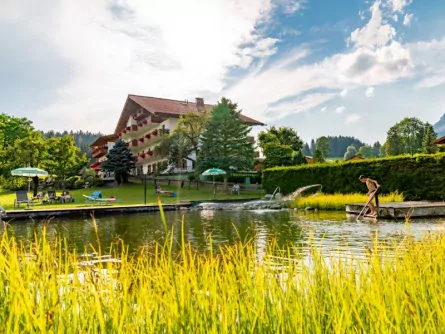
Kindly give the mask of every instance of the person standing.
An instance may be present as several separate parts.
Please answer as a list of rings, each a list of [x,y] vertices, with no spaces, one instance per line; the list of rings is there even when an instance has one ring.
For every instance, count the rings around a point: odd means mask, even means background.
[[[366,184],[368,191],[367,195],[368,197],[372,194],[374,193],[375,205],[372,203],[372,199],[369,203],[369,206],[371,210],[371,211],[370,215],[375,216],[377,216],[377,211],[379,207],[378,192],[379,194],[380,185],[377,181],[370,178],[368,178],[363,175],[362,174],[359,178],[360,181]]]

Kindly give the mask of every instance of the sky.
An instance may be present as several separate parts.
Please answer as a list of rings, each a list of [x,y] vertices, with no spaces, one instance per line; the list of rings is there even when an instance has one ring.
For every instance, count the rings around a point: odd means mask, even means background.
[[[436,123],[445,111],[445,1],[440,0],[177,0],[0,0],[0,112],[31,119],[39,130],[80,130],[107,133],[113,132],[128,94],[134,94],[183,100],[203,97],[206,103],[214,103],[224,96],[237,103],[244,113],[269,125],[293,127],[305,141],[325,135],[345,135],[354,136],[368,143],[384,142],[388,128],[405,117],[419,117],[422,121]],[[267,128],[255,128],[254,133]]]

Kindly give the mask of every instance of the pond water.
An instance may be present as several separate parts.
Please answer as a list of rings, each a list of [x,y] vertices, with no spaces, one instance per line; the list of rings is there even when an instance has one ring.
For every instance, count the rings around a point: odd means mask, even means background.
[[[294,245],[302,249],[306,248],[311,238],[326,251],[351,251],[362,252],[364,248],[371,248],[376,237],[383,241],[391,239],[401,239],[408,234],[419,237],[427,233],[445,230],[445,219],[414,220],[409,224],[387,220],[374,223],[368,221],[358,222],[354,219],[347,218],[344,212],[310,212],[287,210],[216,211],[204,210],[202,211],[185,211],[165,212],[169,227],[174,227],[176,238],[180,239],[181,227],[183,218],[185,240],[190,242],[197,252],[208,250],[211,244],[217,246],[233,243],[237,240],[253,239],[259,247],[264,248],[272,239],[276,240],[279,246]],[[98,239],[91,219],[53,219],[48,225],[47,234],[50,239],[57,235],[67,238],[70,246],[82,253],[89,244],[97,246],[98,240],[103,250],[107,249],[114,240],[122,239],[129,247],[132,253],[144,247],[149,247],[157,241],[162,241],[164,234],[164,228],[158,213],[144,213],[97,217]],[[32,240],[35,231],[40,232],[44,225],[40,222],[26,221],[24,222],[11,222],[11,228],[17,238]]]

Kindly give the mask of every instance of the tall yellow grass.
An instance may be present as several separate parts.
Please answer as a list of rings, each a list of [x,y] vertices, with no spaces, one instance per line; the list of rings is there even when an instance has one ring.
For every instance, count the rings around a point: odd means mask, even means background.
[[[367,200],[367,196],[363,194],[330,194],[316,193],[316,194],[307,196],[299,197],[292,203],[292,206],[296,208],[305,208],[310,207],[314,209],[325,210],[342,210],[344,211],[347,204],[361,203],[365,204]],[[379,203],[392,202],[403,202],[403,195],[397,192],[396,192],[385,195],[379,195]]]
[[[441,333],[445,327],[445,311],[443,293],[445,286],[445,235],[427,236],[418,242],[406,237],[402,244],[393,244],[390,251],[376,242],[364,260],[339,258],[335,254],[327,261],[314,244],[305,250],[312,260],[310,265],[303,265],[301,251],[291,246],[277,258],[277,245],[273,241],[260,258],[254,242],[241,243],[215,250],[210,247],[206,254],[198,255],[189,244],[185,243],[183,233],[172,233],[165,222],[167,235],[165,245],[156,244],[135,254],[128,254],[125,245],[118,241],[106,253],[112,258],[107,262],[85,262],[83,257],[69,250],[66,240],[55,238],[50,242],[45,229],[30,243],[21,243],[7,232],[2,235],[0,242],[0,329],[2,333],[54,332],[59,333],[321,333]],[[180,245],[179,252],[171,252],[174,244]],[[172,235],[180,235],[177,241]]]

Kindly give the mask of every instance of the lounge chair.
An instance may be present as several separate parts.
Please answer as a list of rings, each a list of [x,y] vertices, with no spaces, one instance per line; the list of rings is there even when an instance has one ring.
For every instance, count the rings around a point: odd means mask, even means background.
[[[154,187],[155,189],[155,193],[161,195],[166,194],[170,196],[171,197],[176,197],[176,193],[172,191],[168,191],[162,190],[159,186],[155,185]]]
[[[28,198],[27,192],[25,191],[17,191],[16,194],[16,198],[14,202],[14,207],[20,207],[20,204],[25,203],[27,204],[28,208],[32,205],[33,205],[33,200]]]
[[[117,199],[113,196],[108,197],[110,198],[102,198],[102,195],[100,191],[100,197],[96,195],[95,196],[91,195],[90,196],[84,195],[82,196],[85,197],[85,203],[88,204],[110,204],[117,201]]]

